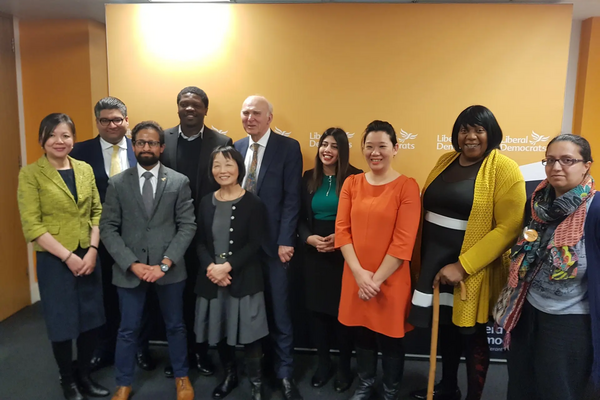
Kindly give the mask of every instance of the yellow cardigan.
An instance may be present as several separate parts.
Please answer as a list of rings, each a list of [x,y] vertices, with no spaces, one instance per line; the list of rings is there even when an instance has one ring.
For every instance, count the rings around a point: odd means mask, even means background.
[[[509,263],[508,251],[515,242],[522,228],[526,197],[525,182],[517,164],[511,159],[493,150],[484,160],[475,180],[474,200],[467,226],[459,260],[469,275],[465,280],[467,291],[467,301],[460,301],[460,286],[455,291],[453,313],[453,324],[462,327],[470,327],[478,323],[484,324],[488,322],[491,308],[496,301],[500,292],[507,280]],[[428,177],[424,186],[422,199],[427,188],[461,153],[452,152],[442,155]]]
[[[74,172],[78,201],[76,201],[59,173],[48,161],[45,155],[35,162],[22,168],[19,174],[18,195],[18,202],[23,230],[25,238],[28,242],[32,242],[47,231],[69,251],[75,251],[77,247],[88,248],[90,244],[91,226],[98,226],[102,209],[93,171],[90,165],[84,162],[68,157]],[[35,243],[33,248],[37,251],[46,251]]]

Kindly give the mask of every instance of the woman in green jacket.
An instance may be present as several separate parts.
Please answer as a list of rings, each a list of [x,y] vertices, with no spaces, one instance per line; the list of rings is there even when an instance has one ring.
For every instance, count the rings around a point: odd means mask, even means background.
[[[105,321],[102,297],[100,268],[96,268],[99,237],[99,221],[102,209],[92,169],[89,165],[68,156],[73,147],[75,139],[75,127],[69,116],[55,113],[49,115],[42,120],[39,131],[39,142],[45,152],[44,156],[21,170],[19,175],[18,200],[24,236],[28,242],[33,242],[37,258],[37,273],[43,312],[48,334],[59,369],[64,396],[69,400],[83,400],[85,395],[97,397],[107,396],[110,392],[90,379],[90,363],[97,341],[97,330]],[[75,338],[77,342],[78,372],[73,371],[72,354],[72,342]]]

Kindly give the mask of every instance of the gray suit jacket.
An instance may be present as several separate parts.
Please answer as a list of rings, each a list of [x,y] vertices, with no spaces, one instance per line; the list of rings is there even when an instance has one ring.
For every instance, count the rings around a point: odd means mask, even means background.
[[[153,212],[147,215],[141,194],[137,167],[132,167],[110,179],[100,223],[101,240],[114,260],[112,283],[118,287],[133,288],[140,284],[140,279],[128,268],[137,261],[149,265],[159,265],[165,256],[174,262],[174,266],[157,283],[162,285],[175,283],[185,280],[187,276],[183,257],[195,234],[196,229],[194,209],[188,178],[181,174],[161,165],[159,172]]]

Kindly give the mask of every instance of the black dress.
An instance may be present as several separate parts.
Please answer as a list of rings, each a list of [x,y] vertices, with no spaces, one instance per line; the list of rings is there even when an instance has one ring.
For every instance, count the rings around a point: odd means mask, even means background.
[[[413,297],[412,306],[408,321],[413,326],[426,328],[431,326],[432,316],[433,281],[438,272],[447,265],[458,261],[464,238],[466,226],[472,207],[474,196],[475,179],[483,161],[466,167],[461,166],[458,158],[445,169],[429,186],[424,193],[423,202],[425,217],[423,223],[421,246],[421,271]],[[452,324],[453,299],[454,287],[447,285],[440,285],[440,324]],[[427,213],[433,213],[437,216],[441,216],[442,224],[446,223],[443,217],[454,220],[445,226],[440,225],[440,221],[432,218],[428,218]],[[457,226],[451,228],[447,226],[453,223]],[[458,228],[462,224],[465,228]]]

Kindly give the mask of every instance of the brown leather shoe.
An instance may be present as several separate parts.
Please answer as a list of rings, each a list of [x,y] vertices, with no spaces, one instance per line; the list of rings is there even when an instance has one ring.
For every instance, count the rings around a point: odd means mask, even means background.
[[[194,400],[194,391],[190,381],[188,377],[184,377],[175,379],[177,392],[177,400]]]
[[[131,386],[118,386],[116,391],[112,398],[112,400],[128,400],[132,391]]]

